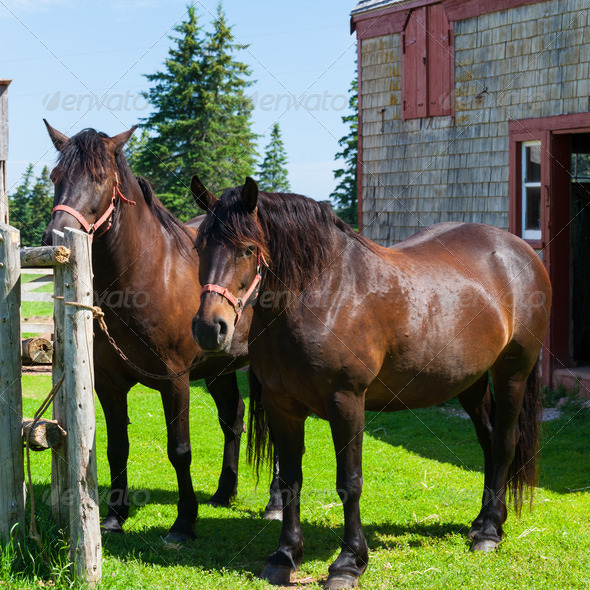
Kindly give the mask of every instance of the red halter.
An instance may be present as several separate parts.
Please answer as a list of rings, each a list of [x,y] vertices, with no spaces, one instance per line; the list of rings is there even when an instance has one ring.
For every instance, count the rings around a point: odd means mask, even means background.
[[[106,221],[110,219],[112,214],[115,209],[115,205],[117,197],[125,203],[132,205],[136,205],[136,202],[126,198],[122,193],[119,187],[118,173],[115,173],[115,183],[113,187],[113,192],[110,204],[104,214],[94,223],[89,223],[83,216],[83,215],[71,207],[66,205],[58,205],[53,208],[52,214],[57,211],[64,211],[73,216],[82,226],[89,235],[94,236],[97,229],[103,225]],[[99,235],[103,235],[112,227],[112,219],[103,231]]]
[[[237,298],[227,289],[214,284],[207,284],[202,287],[201,293],[201,297],[208,292],[213,292],[218,294],[227,299],[234,309],[236,315],[236,319],[233,325],[237,325],[241,317],[243,309],[261,281],[261,261],[267,268],[268,265],[263,255],[259,252],[255,278],[249,288],[243,296],[239,298]]]

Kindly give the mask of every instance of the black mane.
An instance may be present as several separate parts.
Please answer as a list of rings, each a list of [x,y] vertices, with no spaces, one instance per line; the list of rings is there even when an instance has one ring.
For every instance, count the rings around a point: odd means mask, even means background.
[[[174,236],[178,241],[184,245],[185,237],[191,237],[187,229],[157,198],[147,180],[141,177],[135,177],[129,167],[121,149],[115,156],[115,167],[105,141],[109,136],[104,133],[89,128],[81,131],[69,139],[59,154],[57,164],[51,174],[52,179],[55,183],[65,180],[74,182],[82,176],[89,175],[94,181],[102,182],[109,176],[117,172],[123,194],[128,194],[131,179],[136,178],[148,207],[160,224]]]
[[[339,231],[374,250],[377,246],[358,234],[348,225],[337,217],[328,203],[320,202],[298,194],[258,192],[257,216],[248,214],[241,198],[241,186],[225,191],[209,212],[198,231],[197,246],[204,246],[209,239],[231,245],[237,248],[248,245],[256,246],[266,259],[270,269],[263,276],[263,290],[288,291],[294,294],[299,294],[321,276],[322,271],[329,266],[341,253],[335,249],[334,239]]]

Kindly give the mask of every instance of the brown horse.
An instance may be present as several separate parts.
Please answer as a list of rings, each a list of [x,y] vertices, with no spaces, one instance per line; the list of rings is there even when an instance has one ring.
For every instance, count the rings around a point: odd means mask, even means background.
[[[512,489],[517,506],[522,503],[523,486],[534,486],[540,403],[540,390],[536,364],[548,324],[551,289],[546,271],[535,252],[522,240],[496,227],[476,224],[446,223],[430,227],[392,249],[383,248],[357,234],[334,215],[329,206],[298,195],[259,193],[256,183],[248,178],[244,186],[224,191],[219,201],[206,192],[200,202],[209,213],[198,230],[197,247],[200,258],[200,284],[215,283],[237,297],[261,274],[260,290],[249,335],[250,364],[261,384],[260,396],[251,391],[257,451],[264,451],[265,412],[279,456],[284,507],[282,531],[277,551],[268,558],[262,577],[276,584],[285,584],[302,559],[303,547],[299,510],[305,418],[312,413],[330,422],[337,463],[337,488],[344,506],[345,530],[341,552],[331,567],[325,588],[353,588],[367,565],[368,551],[361,525],[359,502],[362,485],[362,444],[365,410],[390,411],[427,407],[457,396],[473,421],[486,460],[482,507],[469,532],[475,550],[491,550],[499,544],[507,515],[506,488]],[[193,325],[195,338],[205,353],[229,349],[236,335],[232,305],[209,288],[203,290],[201,304]],[[488,372],[493,380],[493,397],[488,388]]]
[[[112,137],[87,129],[70,138],[45,123],[60,157],[51,177],[55,185],[54,212],[43,238],[46,245],[51,243],[52,231],[70,227],[92,232],[94,236],[92,251],[95,298],[104,311],[109,332],[125,355],[140,369],[158,375],[174,375],[197,361],[201,361],[189,374],[164,380],[147,377],[128,365],[114,349],[96,323],[94,353],[95,387],[106,418],[111,486],[108,512],[101,524],[105,531],[120,532],[129,512],[127,465],[129,453],[127,392],[138,382],[160,391],[166,418],[168,456],[176,471],[179,490],[178,515],[167,538],[172,543],[194,538],[194,525],[198,508],[190,474],[191,450],[189,431],[189,379],[204,379],[218,409],[220,423],[225,439],[222,468],[218,488],[209,503],[227,506],[236,493],[240,441],[243,430],[244,405],[238,389],[235,371],[247,363],[247,335],[252,313],[251,307],[244,310],[244,318],[236,331],[235,342],[224,357],[205,359],[191,335],[191,321],[199,306],[199,297],[193,290],[198,278],[198,259],[193,248],[199,218],[183,226],[157,199],[146,180],[134,177],[127,164],[122,149],[136,128]],[[280,510],[280,495],[276,492],[266,511]]]

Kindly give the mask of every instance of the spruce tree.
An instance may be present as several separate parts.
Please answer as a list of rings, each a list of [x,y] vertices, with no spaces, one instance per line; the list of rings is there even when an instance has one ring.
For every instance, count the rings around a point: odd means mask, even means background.
[[[40,246],[43,233],[51,218],[53,203],[53,186],[49,177],[49,170],[46,165],[42,170],[41,175],[35,179],[33,166],[31,163],[27,168],[21,183],[9,198],[10,217],[11,225],[20,230],[21,246]]]
[[[338,216],[346,222],[353,226],[358,227],[357,169],[358,155],[358,84],[355,76],[350,88],[349,105],[351,112],[341,119],[349,128],[348,133],[339,140],[340,151],[334,157],[344,159],[344,167],[334,171],[334,178],[340,181],[335,190],[330,196]]]
[[[255,136],[250,129],[253,104],[245,92],[249,85],[250,69],[234,57],[234,53],[243,48],[234,42],[223,11],[220,4],[211,32],[203,32],[197,21],[195,7],[190,4],[187,8],[187,19],[173,29],[179,35],[170,37],[174,43],[165,62],[163,70],[145,76],[154,85],[144,94],[154,108],[154,112],[144,120],[143,127],[148,133],[141,144],[134,149],[131,164],[134,172],[146,176],[163,202],[182,220],[194,216],[194,205],[188,188],[192,174],[197,173],[212,191],[243,183],[246,176],[252,174],[256,154],[254,147]]]
[[[32,212],[29,206],[29,199],[34,176],[34,169],[33,164],[29,164],[24,174],[23,174],[21,183],[12,195],[9,195],[9,212],[10,224],[18,229],[21,233],[21,244],[26,246],[26,233],[32,222]]]
[[[260,166],[258,181],[259,186],[263,191],[272,192],[290,192],[290,185],[288,179],[288,173],[286,168],[287,160],[286,151],[281,137],[279,124],[275,123],[272,128],[270,142],[266,148],[264,160]]]

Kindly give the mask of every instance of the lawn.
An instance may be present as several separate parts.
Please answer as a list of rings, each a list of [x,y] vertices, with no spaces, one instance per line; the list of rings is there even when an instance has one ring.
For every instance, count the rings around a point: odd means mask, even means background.
[[[570,403],[561,418],[544,424],[540,482],[532,513],[526,506],[520,519],[511,510],[505,527],[506,538],[495,554],[472,554],[464,536],[478,511],[483,483],[481,452],[469,420],[460,417],[456,403],[441,407],[389,415],[368,413],[364,449],[364,488],[361,505],[364,528],[370,549],[370,563],[361,581],[361,589],[492,588],[588,588],[590,584],[590,483],[590,411]],[[124,536],[104,536],[103,580],[99,588],[106,590],[193,588],[269,588],[256,578],[278,541],[280,523],[264,521],[261,516],[266,500],[266,478],[257,487],[250,467],[242,459],[238,497],[232,508],[213,508],[204,504],[215,490],[221,462],[222,440],[214,405],[201,382],[192,383],[192,475],[200,506],[196,541],[182,547],[166,547],[162,541],[175,517],[177,496],[175,474],[166,457],[166,435],[159,393],[137,385],[129,396],[131,450],[129,476],[133,505]],[[302,516],[306,556],[296,579],[309,590],[320,588],[332,560],[337,556],[343,528],[341,505],[335,491],[335,460],[327,422],[312,418],[307,420]],[[32,459],[37,503],[47,512],[50,474],[50,453],[34,453]],[[106,509],[108,471],[104,417],[97,402],[98,470],[103,513]],[[50,386],[50,376],[24,376],[25,414],[32,415]],[[33,576],[16,576],[0,561],[0,586],[17,590],[45,585]],[[241,389],[247,390],[245,374],[240,374]],[[52,587],[69,588],[66,578]]]
[[[53,302],[22,301],[21,306],[21,318],[28,318],[49,316],[53,315]],[[41,286],[33,290],[32,293],[53,293],[53,284]],[[36,274],[21,274],[21,284],[27,283],[33,280],[40,278],[40,275]],[[23,333],[22,335],[23,339],[30,338],[38,335],[34,333]]]

